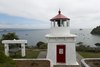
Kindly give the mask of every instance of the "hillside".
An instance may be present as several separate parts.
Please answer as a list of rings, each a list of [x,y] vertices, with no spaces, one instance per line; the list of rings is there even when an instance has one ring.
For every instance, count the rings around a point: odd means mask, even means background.
[[[91,33],[91,34],[96,35],[100,35],[100,26],[98,26],[92,30]]]

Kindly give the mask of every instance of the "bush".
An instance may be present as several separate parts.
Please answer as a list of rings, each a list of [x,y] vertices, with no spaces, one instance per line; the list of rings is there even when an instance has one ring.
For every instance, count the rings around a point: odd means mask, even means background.
[[[18,40],[20,38],[15,34],[17,33],[12,32],[14,33],[11,33],[3,34],[0,40],[0,44],[3,44],[1,43],[2,41],[3,40],[14,40],[14,39]]]
[[[40,48],[41,49],[47,49],[47,45],[46,44],[40,45],[39,49]]]
[[[79,51],[85,51],[86,50],[86,46],[84,45],[80,45],[76,47],[76,50]]]
[[[83,44],[83,42],[79,42],[76,44],[81,45]]]
[[[0,45],[0,67],[16,67],[16,65],[14,61],[10,58],[6,56],[5,55],[3,52],[3,50],[1,48],[4,46]]]
[[[41,45],[46,43],[39,41],[37,44],[38,49],[40,46]]]
[[[0,51],[0,67],[16,67],[16,65],[14,61],[10,58],[4,55],[4,53]]]
[[[39,41],[37,44],[37,47],[41,49],[46,49],[47,48],[47,44],[43,42]]]
[[[14,33],[11,33],[3,34],[1,40],[11,40],[15,39],[18,40],[19,39],[17,35],[13,32]]]
[[[99,53],[100,51],[100,49],[98,48],[96,48],[88,46],[82,45],[80,45],[76,47],[76,50],[79,51],[88,52],[92,52]]]

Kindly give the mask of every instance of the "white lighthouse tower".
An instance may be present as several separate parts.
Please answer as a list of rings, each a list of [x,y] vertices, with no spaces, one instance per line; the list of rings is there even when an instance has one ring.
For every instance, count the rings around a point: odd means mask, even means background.
[[[69,24],[70,19],[61,14],[61,12],[59,9],[58,14],[59,15],[57,15],[51,19],[50,18],[51,24],[51,26],[50,33],[46,35],[46,36],[48,43],[47,58],[48,59],[50,60],[52,65],[77,65],[78,64],[76,60],[76,56],[75,41],[76,35],[71,34],[70,31],[70,22]]]

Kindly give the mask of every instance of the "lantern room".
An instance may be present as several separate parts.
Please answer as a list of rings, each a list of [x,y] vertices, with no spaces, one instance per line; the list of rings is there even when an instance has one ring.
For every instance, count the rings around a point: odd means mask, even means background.
[[[58,14],[59,15],[57,15],[51,19],[50,18],[51,23],[51,27],[68,27],[69,25],[69,21],[70,19],[61,14],[61,11],[59,9]]]

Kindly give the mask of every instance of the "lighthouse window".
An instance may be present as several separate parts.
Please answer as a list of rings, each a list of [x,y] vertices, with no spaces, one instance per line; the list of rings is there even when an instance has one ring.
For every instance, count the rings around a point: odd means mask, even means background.
[[[67,28],[69,26],[69,22],[67,22]]]
[[[61,24],[64,28],[64,21],[62,21]]]
[[[57,22],[58,27],[60,27],[61,26],[60,21],[59,19]]]
[[[63,54],[63,49],[59,49],[59,54]]]
[[[57,23],[58,27],[64,26],[64,21],[62,20],[57,20]]]

